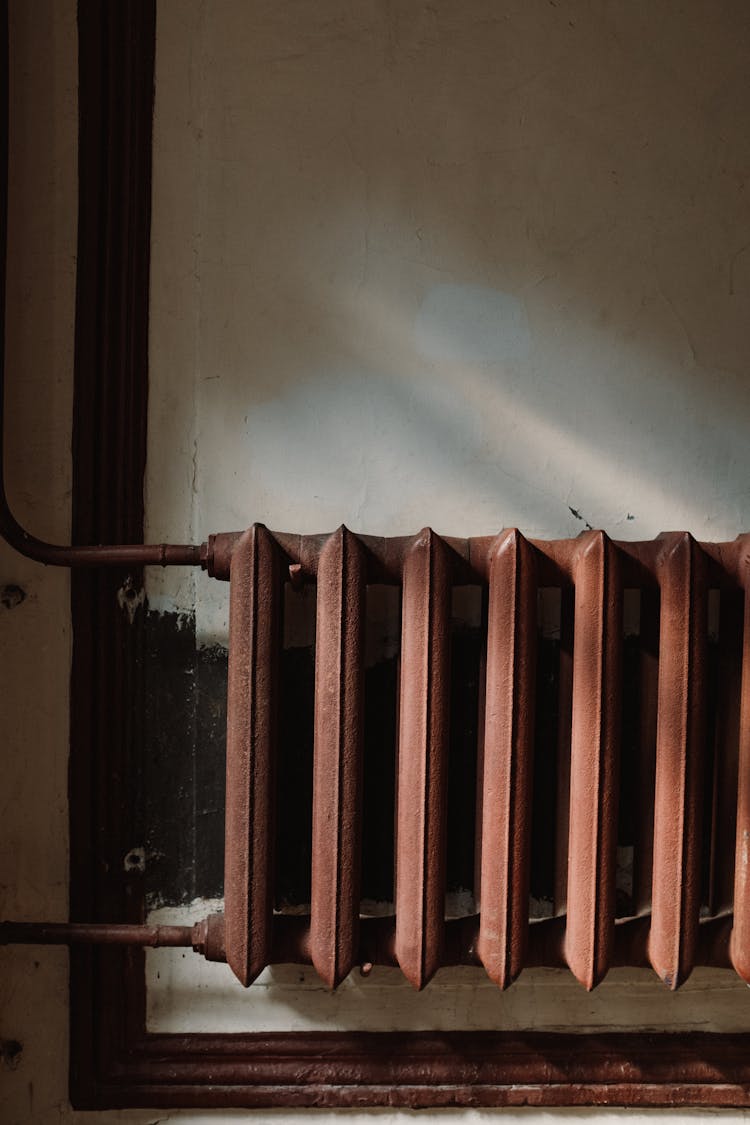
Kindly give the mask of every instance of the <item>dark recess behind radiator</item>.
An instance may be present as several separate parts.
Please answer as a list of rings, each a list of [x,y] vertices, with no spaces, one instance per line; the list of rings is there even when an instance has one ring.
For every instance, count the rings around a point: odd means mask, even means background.
[[[194,618],[187,614],[146,612],[144,616],[143,678],[144,690],[143,750],[134,782],[134,816],[131,848],[144,847],[147,908],[185,904],[196,898],[221,898],[223,891],[227,665],[227,650],[220,646],[196,647]],[[282,703],[280,719],[279,814],[276,837],[276,907],[283,909],[305,906],[310,900],[314,668],[314,647],[287,648],[282,654]],[[393,901],[394,823],[398,658],[391,655],[366,669],[362,898],[377,903]],[[453,631],[451,687],[452,714],[449,772],[447,889],[450,893],[473,890],[478,713],[482,630],[458,625]],[[552,899],[554,882],[555,748],[557,736],[557,676],[559,641],[540,637],[538,672],[539,681],[531,893],[538,900]]]

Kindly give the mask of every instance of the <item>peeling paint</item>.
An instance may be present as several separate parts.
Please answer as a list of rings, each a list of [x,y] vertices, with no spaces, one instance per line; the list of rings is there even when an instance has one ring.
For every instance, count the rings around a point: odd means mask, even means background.
[[[145,588],[141,586],[137,588],[129,577],[124,584],[117,591],[117,599],[120,609],[127,614],[131,625],[133,624],[136,614],[140,607],[144,605],[145,601]]]

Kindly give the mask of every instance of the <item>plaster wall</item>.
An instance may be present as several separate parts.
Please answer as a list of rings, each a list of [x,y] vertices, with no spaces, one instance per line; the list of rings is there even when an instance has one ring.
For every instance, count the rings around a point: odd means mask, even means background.
[[[619,537],[649,537],[664,528],[685,527],[706,538],[729,537],[750,526],[748,474],[750,259],[747,11],[743,3],[571,3],[287,4],[159,0],[152,287],[151,436],[147,493],[150,537],[181,540],[263,519],[272,527],[311,532],[347,522],[353,529],[395,535],[429,523],[451,534],[483,534],[513,523],[538,536],[575,535],[587,522]],[[70,0],[13,0],[13,167],[9,261],[9,484],[17,515],[40,534],[63,540],[67,534],[75,239],[76,7]],[[32,565],[0,547],[0,589],[17,585],[25,597],[0,604],[4,683],[0,699],[6,766],[0,803],[0,915],[24,918],[67,916],[66,788],[69,631],[67,574]],[[67,1105],[67,961],[64,949],[0,949],[0,1035],[9,1048],[0,1062],[1,1122],[293,1120],[298,1114],[151,1113],[72,1114]],[[187,611],[196,605],[202,642],[226,638],[224,594],[205,580],[174,572],[149,581],[152,606]],[[427,1114],[459,1122],[648,1119],[657,1114],[562,1110]],[[164,1018],[217,1021],[225,1003],[220,994],[197,1012],[177,989]],[[335,1116],[405,1121],[411,1115],[382,1112]]]
[[[283,530],[318,531],[345,524],[375,534],[411,533],[427,524],[455,535],[485,534],[514,524],[531,536],[572,536],[589,524],[620,538],[644,538],[683,526],[702,538],[732,537],[749,522],[747,361],[750,276],[748,9],[739,2],[601,3],[585,0],[539,5],[512,0],[414,5],[382,2],[256,3],[160,0],[158,20],[152,307],[152,435],[147,492],[150,533],[158,538],[244,527],[256,519]],[[215,584],[197,598],[198,629],[204,641],[225,636],[225,592]],[[149,589],[152,603],[193,606],[195,595],[171,571]]]

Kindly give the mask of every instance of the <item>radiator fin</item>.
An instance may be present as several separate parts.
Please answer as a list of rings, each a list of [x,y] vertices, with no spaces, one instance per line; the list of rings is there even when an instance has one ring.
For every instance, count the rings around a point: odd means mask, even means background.
[[[446,846],[447,768],[449,742],[449,682],[451,559],[448,545],[428,528],[416,540],[404,561],[403,589],[400,710],[397,791],[396,866],[396,956],[403,973],[415,988],[422,989],[441,965],[444,935]]]
[[[423,988],[443,964],[480,964],[499,988],[507,988],[526,965],[567,966],[586,989],[594,988],[613,965],[651,965],[669,988],[679,988],[696,964],[730,964],[750,983],[750,535],[732,544],[697,543],[688,533],[669,533],[646,543],[615,542],[598,530],[569,541],[531,541],[515,529],[477,540],[446,539],[428,528],[413,537],[386,539],[356,535],[342,527],[331,535],[284,536],[257,525],[219,548],[231,562],[225,881],[226,958],[237,977],[247,986],[268,963],[310,962],[328,988],[336,988],[357,964],[396,964],[416,989]],[[285,582],[317,586],[312,780],[311,897],[309,913],[274,914],[275,820],[283,811],[283,779],[277,777],[283,590]],[[395,909],[367,918],[361,904],[365,684],[367,587],[385,583],[402,589],[398,700],[391,711],[398,733],[395,787]],[[473,783],[475,722],[478,742],[477,817],[461,826],[463,844],[476,828],[475,912],[447,913],[448,765]],[[472,605],[472,652],[487,640],[479,669],[465,669],[473,701],[467,711],[453,710],[461,728],[451,747],[451,660],[454,586],[482,588],[455,598],[456,607]],[[529,907],[532,845],[549,848],[542,918]],[[560,590],[560,635],[537,637],[538,598],[547,608],[549,590]],[[623,638],[623,604],[627,591],[629,628]],[[392,773],[391,750],[379,767]]]
[[[342,526],[322,548],[318,569],[315,691],[313,806],[312,832],[311,957],[319,976],[331,988],[335,988],[352,969],[357,953],[360,887],[361,803],[363,730],[364,625],[366,568],[365,551],[359,540]]]
[[[685,982],[695,963],[700,909],[701,841],[701,792],[705,731],[705,673],[707,630],[707,591],[706,560],[701,549],[689,534],[666,535],[658,567],[661,597],[653,869],[652,912],[649,955],[655,971],[669,988],[675,989]]]
[[[481,837],[480,914],[478,954],[491,979],[505,989],[523,969],[528,939],[532,777],[534,745],[534,700],[536,665],[537,582],[534,550],[517,530],[501,535],[490,553]]]
[[[591,531],[583,537],[574,565],[575,605],[568,867],[566,958],[573,974],[589,990],[604,977],[611,963],[614,937],[622,635],[622,595],[616,549],[603,532]]]
[[[265,527],[256,524],[243,534],[232,556],[231,573],[228,696],[226,833],[225,852],[225,915],[227,960],[240,981],[247,986],[270,961],[273,915],[275,780],[280,643],[281,599],[280,560],[277,545]]]

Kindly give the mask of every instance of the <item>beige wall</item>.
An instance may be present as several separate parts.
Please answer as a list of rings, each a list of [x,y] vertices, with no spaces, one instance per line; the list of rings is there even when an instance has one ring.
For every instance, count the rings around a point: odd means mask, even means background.
[[[358,530],[396,534],[428,523],[453,534],[487,532],[514,523],[537,535],[574,535],[584,526],[569,510],[621,537],[648,537],[668,526],[716,539],[750,527],[748,344],[750,285],[748,17],[745,3],[479,3],[256,3],[159,0],[155,151],[151,441],[147,495],[152,536],[179,540],[260,520],[291,530],[319,530],[345,521]],[[75,6],[72,0],[13,0],[13,112],[9,314],[9,478],[17,514],[40,533],[63,539],[67,531],[75,236]],[[66,575],[30,564],[1,549],[0,586],[17,583],[28,596],[0,617],[5,775],[0,803],[0,916],[64,918],[67,910],[66,783],[69,634]],[[0,1122],[286,1119],[295,1114],[71,1114],[67,1107],[66,953],[32,948],[0,950],[0,1035],[24,1045],[12,1069],[0,1062]],[[223,593],[206,580],[172,572],[150,584],[152,604],[187,609],[197,598],[202,639],[222,638],[226,627]],[[433,1113],[459,1120],[614,1119],[612,1112]],[[205,1023],[218,1017],[221,995],[196,1012],[183,992],[171,997],[166,1018]]]
[[[70,461],[76,213],[76,49],[74,3],[54,0],[11,3],[11,163],[7,314],[7,465],[10,500],[19,518],[38,534],[62,540],[69,534]],[[68,573],[29,563],[0,544],[0,587],[18,585],[26,598],[11,610],[0,604],[0,728],[2,732],[3,777],[0,792],[0,917],[66,919],[68,876],[67,823],[68,691],[70,640]],[[67,951],[18,947],[0,949],[0,1037],[23,1044],[13,1070],[0,1061],[0,1121],[14,1124],[29,1121],[57,1121],[67,1102]]]

